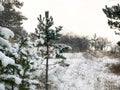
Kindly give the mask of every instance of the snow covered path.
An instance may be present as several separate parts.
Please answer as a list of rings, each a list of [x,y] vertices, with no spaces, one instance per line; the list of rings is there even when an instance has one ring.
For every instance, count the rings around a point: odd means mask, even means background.
[[[50,79],[54,81],[53,87],[56,86],[59,88],[54,90],[120,90],[120,77],[109,72],[107,65],[113,63],[117,63],[120,61],[112,59],[111,59],[107,57],[97,58],[88,59],[84,58],[82,54],[80,53],[76,55],[70,54],[72,55],[68,54],[65,55],[69,58],[66,61],[66,63],[68,63],[71,65],[68,67],[64,67],[58,66],[49,72],[51,73]],[[51,89],[52,90],[53,90],[53,88]]]

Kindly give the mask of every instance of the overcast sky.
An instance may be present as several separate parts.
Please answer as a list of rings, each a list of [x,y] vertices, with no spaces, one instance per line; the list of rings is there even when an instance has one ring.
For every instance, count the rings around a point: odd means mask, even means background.
[[[119,37],[114,34],[114,30],[110,29],[108,25],[107,24],[107,19],[105,15],[102,10],[105,6],[105,5],[109,5],[109,6],[117,4],[118,1],[119,3],[119,0],[22,0],[24,1],[24,5],[22,8],[23,16],[24,14],[27,18],[28,16],[28,20],[24,22],[24,26],[27,31],[30,32],[34,32],[35,28],[37,25],[37,18],[41,13],[43,16],[45,11],[49,11],[50,13],[50,15],[52,15],[54,19],[55,26],[59,26],[60,25],[64,27],[62,32],[64,33],[68,33],[70,32],[81,36],[82,35],[86,35],[93,36],[95,32],[98,36],[103,36],[108,38],[114,41],[115,41],[117,37],[117,39],[120,39],[120,35]]]

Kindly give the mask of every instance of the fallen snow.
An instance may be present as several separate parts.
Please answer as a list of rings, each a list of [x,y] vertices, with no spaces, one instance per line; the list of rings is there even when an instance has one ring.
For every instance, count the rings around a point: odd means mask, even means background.
[[[0,11],[4,11],[4,8],[1,2],[0,4]]]
[[[0,83],[0,90],[5,90],[5,87],[3,83]]]
[[[14,33],[9,29],[5,27],[0,27],[0,34],[4,36],[5,39],[13,38],[14,37]]]
[[[41,39],[36,39],[34,43],[36,47],[38,45],[43,45],[44,43],[44,39],[40,38]]]
[[[65,54],[65,57],[66,55],[68,59],[64,62],[69,64],[69,66],[67,67],[63,67],[57,64],[52,69],[51,65],[58,61],[56,60],[50,60],[49,73],[49,78],[51,85],[51,89],[49,90],[119,90],[120,76],[118,76],[110,72],[108,68],[107,64],[117,63],[120,61],[117,59],[111,59],[107,57],[98,58],[88,59],[84,58],[82,53],[78,53],[76,54],[70,53],[72,54]],[[73,57],[75,58],[72,58]]]
[[[13,64],[11,65],[15,64],[15,61],[12,59],[6,56],[0,51],[0,61],[1,61],[3,66],[5,67],[9,64]]]
[[[16,84],[21,84],[21,82],[22,80],[18,77],[14,75],[4,75],[4,74],[0,76],[1,77],[5,79],[5,80],[12,79],[13,79],[13,82],[14,80]]]
[[[4,47],[8,47],[6,48],[11,49],[11,44],[6,40],[0,37],[0,46]]]

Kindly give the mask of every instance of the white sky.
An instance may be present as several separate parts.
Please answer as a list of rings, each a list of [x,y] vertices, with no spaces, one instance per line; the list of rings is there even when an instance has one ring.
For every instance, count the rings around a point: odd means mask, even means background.
[[[24,1],[24,5],[22,8],[23,16],[24,14],[27,18],[28,16],[28,20],[24,22],[24,28],[29,32],[34,32],[35,28],[36,27],[38,22],[37,19],[37,18],[39,15],[40,14],[44,15],[44,13],[47,9],[49,11],[51,16],[53,16],[54,22],[56,27],[60,25],[64,27],[62,32],[64,33],[68,33],[70,32],[81,36],[84,35],[88,35],[93,36],[95,32],[98,36],[101,36],[106,37],[114,41],[118,40],[119,39],[120,41],[120,36],[116,36],[114,33],[114,30],[109,28],[109,27],[107,24],[107,18],[101,9],[105,7],[105,5],[116,5],[119,0],[21,0]]]

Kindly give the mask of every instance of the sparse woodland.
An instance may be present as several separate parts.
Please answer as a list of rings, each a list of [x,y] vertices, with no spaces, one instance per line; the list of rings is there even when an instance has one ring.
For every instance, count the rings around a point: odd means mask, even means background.
[[[85,36],[78,36],[66,34],[67,35],[63,35],[59,32],[64,28],[61,26],[53,27],[54,23],[54,18],[51,16],[49,11],[45,11],[45,14],[43,15],[40,14],[37,19],[39,24],[35,27],[34,33],[28,34],[26,30],[22,27],[23,21],[28,19],[24,16],[23,16],[21,12],[16,11],[15,7],[20,9],[23,5],[23,3],[17,0],[12,0],[6,1],[2,0],[0,4],[0,90],[120,90],[120,60],[119,62],[120,55],[120,41],[113,47],[111,43],[107,38],[100,37],[95,34],[91,37]],[[120,29],[120,21],[119,23],[120,15],[120,8],[119,3],[118,5],[110,7],[105,6],[103,10],[108,19],[108,25],[112,28]],[[119,35],[119,32],[114,32]]]

